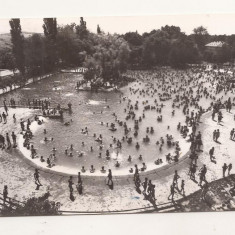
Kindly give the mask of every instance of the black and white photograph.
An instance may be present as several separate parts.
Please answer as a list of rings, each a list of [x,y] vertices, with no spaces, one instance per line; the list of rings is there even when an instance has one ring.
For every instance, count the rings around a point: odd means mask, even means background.
[[[182,15],[116,16],[94,16],[27,18],[0,18],[0,216],[5,217],[31,216],[100,215],[197,212],[222,212],[235,210],[235,35],[234,14],[205,14],[197,15]]]

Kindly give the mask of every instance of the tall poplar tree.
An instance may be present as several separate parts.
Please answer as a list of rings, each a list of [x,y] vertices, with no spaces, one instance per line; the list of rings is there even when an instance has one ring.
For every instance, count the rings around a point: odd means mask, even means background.
[[[9,22],[11,28],[10,33],[11,33],[12,51],[13,55],[15,59],[16,67],[17,67],[23,76],[25,73],[25,65],[24,46],[24,37],[22,33],[21,28],[20,19],[18,18],[14,18],[16,19],[11,19]]]
[[[101,29],[99,25],[97,25],[97,34],[101,34]]]
[[[56,45],[57,31],[57,22],[56,18],[44,18],[43,21],[44,22],[43,27],[45,38],[45,45],[46,57],[44,63],[44,67],[46,71],[51,71],[54,69],[57,62],[57,49]]]

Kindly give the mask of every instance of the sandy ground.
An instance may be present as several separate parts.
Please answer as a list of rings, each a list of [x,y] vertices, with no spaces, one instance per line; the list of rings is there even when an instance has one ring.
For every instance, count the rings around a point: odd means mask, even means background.
[[[10,150],[0,150],[0,191],[3,190],[4,185],[8,185],[9,191],[9,196],[17,199],[23,201],[32,196],[40,196],[49,191],[51,195],[50,199],[61,203],[61,210],[84,211],[110,211],[141,208],[152,205],[147,200],[143,200],[143,195],[139,194],[135,189],[132,176],[128,176],[114,177],[114,188],[112,191],[106,186],[104,177],[88,177],[84,178],[84,190],[83,195],[79,195],[74,185],[74,191],[75,201],[71,201],[69,196],[68,177],[64,175],[40,171],[40,180],[43,185],[39,190],[35,190],[36,186],[33,179],[33,175],[35,168],[20,152],[17,148]],[[199,157],[198,166],[207,165],[208,171],[206,178],[209,182],[218,179],[222,177],[222,165],[232,163],[235,167],[235,160],[234,156],[235,150],[235,145],[233,141],[229,139],[230,130],[235,127],[235,122],[233,118],[235,110],[232,110],[232,115],[223,110],[224,119],[221,126],[211,120],[211,114],[207,113],[203,115],[200,129],[202,133],[203,149]],[[186,196],[200,189],[198,185],[189,179],[188,172],[190,161],[186,156],[177,164],[172,164],[154,171],[144,173],[140,175],[142,180],[146,177],[152,180],[156,187],[156,192],[157,204],[169,202],[167,198],[170,192],[170,188],[173,178],[174,171],[177,170],[181,178],[185,180],[185,186]],[[10,109],[7,124],[0,123],[0,133],[5,136],[6,132],[14,131],[19,134],[19,124],[15,125],[12,118],[14,112],[18,121],[21,117],[25,120],[37,111],[27,109]],[[220,129],[221,135],[220,140],[221,144],[213,142],[212,133],[214,129]],[[215,148],[216,164],[211,162],[209,158],[209,150],[213,145]],[[179,199],[183,197],[179,192],[174,199]],[[76,185],[76,179],[74,176],[74,182]]]

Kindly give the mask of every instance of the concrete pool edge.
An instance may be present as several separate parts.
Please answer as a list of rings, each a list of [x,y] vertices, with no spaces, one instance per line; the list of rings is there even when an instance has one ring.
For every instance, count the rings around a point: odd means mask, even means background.
[[[48,168],[39,164],[34,162],[30,157],[31,156],[25,156],[24,151],[28,149],[26,149],[22,146],[22,142],[23,136],[18,137],[18,146],[20,146],[18,149],[19,152],[26,161],[27,164],[44,172],[47,173],[63,176],[77,176],[77,173],[79,170],[75,173],[64,172],[64,171],[56,169]],[[140,176],[145,176],[156,175],[160,172],[164,170],[166,170],[174,166],[178,165],[187,159],[190,150],[188,149],[189,150],[184,153],[183,153],[182,157],[180,157],[178,162],[167,164],[158,168],[157,168],[142,172],[140,172]],[[105,174],[103,175],[90,175],[82,173],[81,174],[84,179],[95,179],[99,178],[103,179],[107,178],[107,172],[102,174]],[[127,178],[125,179],[133,178],[133,173],[127,173],[129,174],[119,175],[113,174],[113,178],[118,179],[122,179]],[[206,111],[208,112],[203,113],[202,118],[205,118],[205,115],[211,111]],[[202,122],[201,122],[200,126],[204,123]],[[33,133],[36,131],[34,129]],[[38,129],[40,128],[38,125]]]

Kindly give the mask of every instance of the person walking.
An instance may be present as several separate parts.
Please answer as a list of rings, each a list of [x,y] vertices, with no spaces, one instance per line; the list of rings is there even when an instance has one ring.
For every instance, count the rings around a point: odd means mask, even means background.
[[[108,175],[107,178],[108,176],[107,185],[109,186],[113,185],[112,177],[112,173],[111,169],[107,170],[109,171]]]
[[[219,129],[217,129],[216,134],[216,140],[215,140],[217,143],[220,136],[220,132]]]
[[[152,183],[150,195],[151,200],[155,202],[156,201],[155,192],[155,185],[153,184]]]
[[[81,195],[83,191],[83,182],[82,181],[80,172],[78,172],[78,182],[76,186],[78,193]]]
[[[73,180],[72,176],[71,175],[68,181],[68,185],[70,190],[71,195],[73,191],[73,183],[74,185]]]
[[[215,157],[214,156],[214,147],[212,147],[209,151],[210,161],[214,161]]]
[[[232,171],[232,164],[231,162],[228,166],[228,177],[230,174],[231,169]]]
[[[216,130],[214,130],[213,133],[213,140],[216,141]]]
[[[200,199],[204,201],[205,201],[205,197],[207,192],[208,192],[209,187],[208,183],[205,183],[202,187]]]
[[[204,164],[202,168],[201,167],[201,171],[203,176],[203,181],[206,182],[206,178],[207,168],[205,164]]]
[[[38,190],[41,185],[42,187],[42,184],[40,182],[39,178],[40,178],[38,169],[35,169],[34,177],[35,183],[37,186],[36,190]]]
[[[6,133],[7,147],[8,150],[11,146],[11,143],[10,138],[8,133]]]
[[[222,165],[223,177],[225,177],[226,169],[227,171],[228,167],[226,163],[224,163],[223,167]]]
[[[7,185],[5,185],[3,191],[3,201],[4,205],[5,205],[7,197],[8,197],[8,189]]]
[[[141,192],[145,195],[146,194],[146,190],[148,185],[148,178],[145,178],[145,180],[142,184],[143,188],[143,192]]]
[[[207,169],[205,163],[201,169],[200,168],[199,177],[199,184],[197,185],[202,186],[202,182],[203,182],[207,183],[206,178]]]
[[[135,165],[135,170],[134,177],[134,181],[136,181],[136,179],[135,179],[138,174],[139,174],[139,170],[136,164]]]
[[[16,142],[16,136],[14,132],[12,132],[12,137],[13,143],[13,147],[14,149],[17,145]]]
[[[15,124],[16,122],[16,118],[14,113],[13,115],[13,120]]]
[[[4,103],[4,107],[7,117],[8,115],[8,108],[6,102],[6,97],[3,102]]]
[[[25,129],[24,121],[21,119],[20,123],[22,132],[26,130]]]
[[[81,174],[82,173],[78,172],[78,184],[82,183]]]
[[[195,180],[195,176],[197,165],[194,163],[192,163],[190,167],[189,173],[190,175],[190,179]]]
[[[181,187],[180,192],[184,193],[182,194],[185,195],[185,181],[183,179],[181,182]]]
[[[7,122],[7,117],[5,113],[3,111],[2,116],[4,123],[5,125]]]
[[[168,198],[168,200],[170,200],[170,196],[172,201],[174,200],[175,188],[175,183],[173,183],[170,187],[170,194]]]
[[[140,178],[138,173],[135,178],[135,185],[137,190],[139,191],[139,188],[141,184]]]
[[[176,185],[174,186],[178,188],[178,180],[180,177],[178,174],[177,170],[175,170],[175,173],[173,177],[173,184]]]

